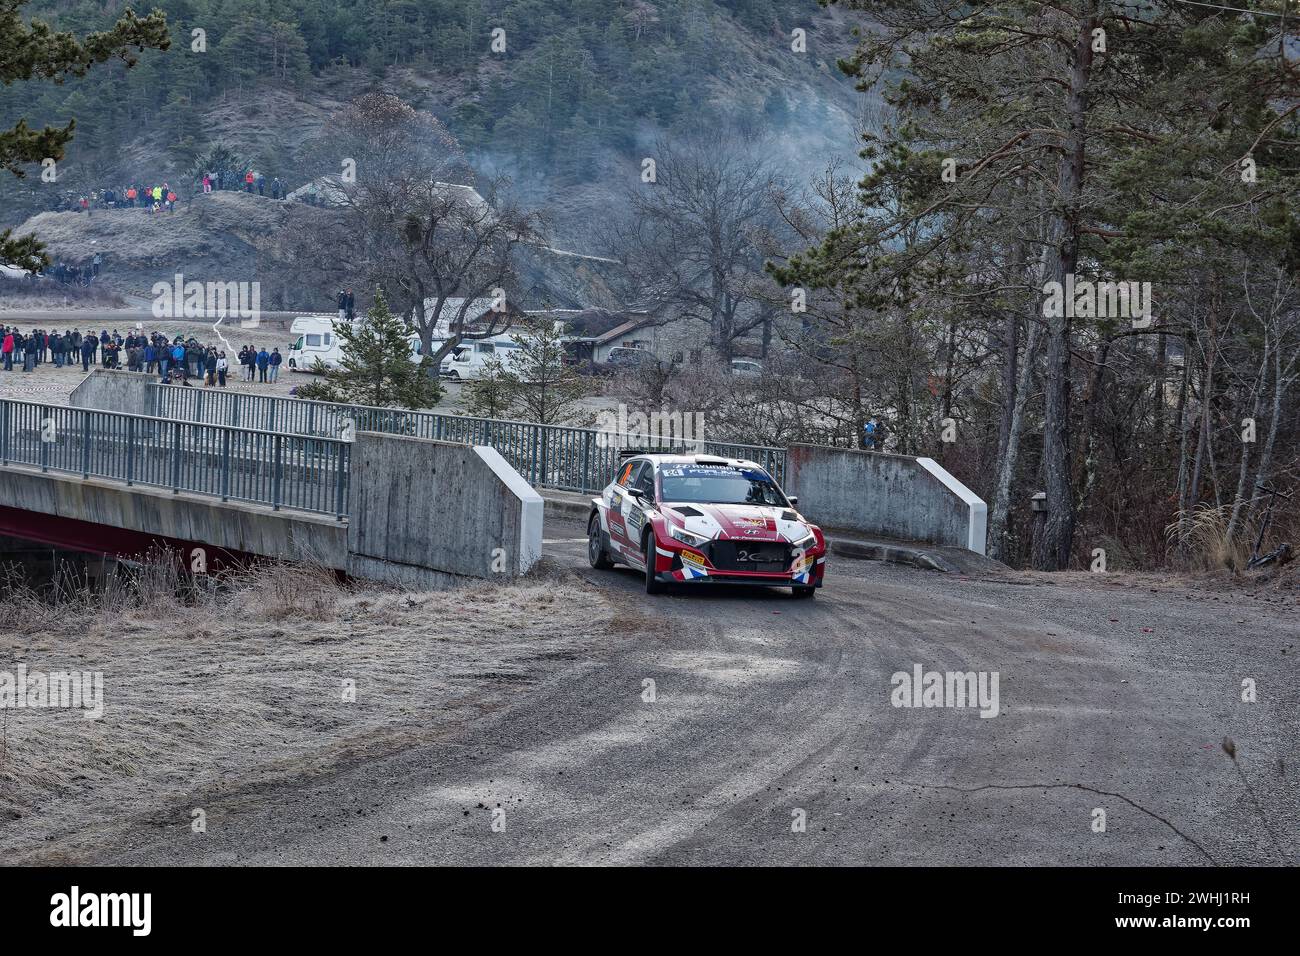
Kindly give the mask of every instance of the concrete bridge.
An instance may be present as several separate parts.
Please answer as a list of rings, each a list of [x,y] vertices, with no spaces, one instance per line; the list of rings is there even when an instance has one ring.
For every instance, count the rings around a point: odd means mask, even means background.
[[[183,550],[204,549],[211,563],[256,556],[316,563],[357,576],[414,588],[437,588],[463,577],[525,574],[541,554],[542,500],[493,448],[363,431],[336,438],[172,419],[140,413],[129,397],[155,386],[138,373],[99,371],[77,388],[71,407],[12,400],[0,400],[0,533],[83,551],[135,556],[159,545]]]

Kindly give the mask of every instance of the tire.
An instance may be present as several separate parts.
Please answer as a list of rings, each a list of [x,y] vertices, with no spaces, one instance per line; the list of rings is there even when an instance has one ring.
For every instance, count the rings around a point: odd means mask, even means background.
[[[603,570],[611,569],[614,565],[610,559],[604,545],[604,534],[601,528],[600,519],[598,513],[593,513],[589,521],[588,532],[588,557],[590,566],[594,569]]]
[[[796,599],[810,599],[815,597],[817,588],[810,586],[792,586],[793,597]]]
[[[653,530],[645,535],[643,542],[643,554],[645,562],[645,592],[651,595],[663,593],[666,585],[655,577],[655,540]]]

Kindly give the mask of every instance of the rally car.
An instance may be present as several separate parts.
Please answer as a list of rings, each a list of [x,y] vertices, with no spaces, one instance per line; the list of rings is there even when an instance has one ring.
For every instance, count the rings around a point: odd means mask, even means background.
[[[821,530],[796,512],[797,499],[788,498],[766,471],[752,461],[698,455],[640,454],[621,462],[614,479],[593,502],[588,527],[588,556],[592,568],[609,569],[619,562],[644,572],[646,593],[660,593],[667,584],[716,582],[791,587],[796,597],[812,597],[823,583],[827,545]]]

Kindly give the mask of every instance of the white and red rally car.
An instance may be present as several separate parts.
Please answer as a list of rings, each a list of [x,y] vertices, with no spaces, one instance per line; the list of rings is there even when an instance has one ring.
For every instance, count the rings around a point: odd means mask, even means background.
[[[795,510],[797,499],[787,498],[766,471],[752,461],[698,455],[640,454],[621,462],[614,481],[594,500],[588,527],[588,556],[592,568],[607,569],[619,562],[644,571],[646,593],[657,593],[672,582],[714,582],[792,587],[795,597],[812,597],[823,581],[827,548],[823,533]]]

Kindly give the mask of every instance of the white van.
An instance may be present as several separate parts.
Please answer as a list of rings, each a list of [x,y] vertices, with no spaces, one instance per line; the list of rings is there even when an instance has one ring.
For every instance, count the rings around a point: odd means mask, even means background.
[[[289,347],[286,358],[289,370],[299,372],[310,372],[318,360],[329,368],[338,368],[342,358],[341,343],[333,328],[334,317],[322,316],[298,316],[293,319],[290,330],[296,337]]]
[[[519,353],[520,346],[508,335],[500,335],[481,340],[466,340],[459,345],[441,362],[440,373],[443,377],[458,381],[475,379],[482,375],[487,361],[495,357],[499,359],[508,367],[513,364]]]

